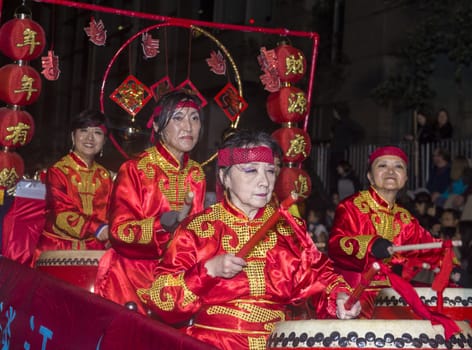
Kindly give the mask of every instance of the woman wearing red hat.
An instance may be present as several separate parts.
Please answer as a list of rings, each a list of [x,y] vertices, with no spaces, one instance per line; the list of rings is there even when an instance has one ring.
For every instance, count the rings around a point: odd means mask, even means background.
[[[153,128],[152,141],[156,136],[157,142],[153,146],[147,149],[135,159],[123,163],[118,172],[111,197],[109,209],[111,249],[107,251],[100,261],[95,291],[99,295],[123,305],[127,304],[131,308],[136,308],[142,313],[146,313],[135,292],[142,284],[153,279],[153,271],[172,237],[174,230],[179,222],[186,216],[203,210],[206,184],[203,170],[199,164],[189,158],[189,153],[196,145],[201,133],[201,120],[202,116],[199,98],[183,90],[175,90],[165,95],[159,100],[148,126]]]
[[[406,185],[408,159],[404,151],[397,147],[388,146],[378,148],[370,155],[367,176],[370,183],[370,189],[359,192],[347,198],[338,205],[328,245],[328,253],[334,262],[335,268],[353,288],[360,284],[362,274],[371,267],[373,262],[381,260],[395,270],[402,266],[402,276],[406,279],[411,279],[421,268],[423,262],[428,264],[434,269],[440,262],[441,254],[436,254],[429,251],[414,251],[404,253],[400,256],[392,255],[392,245],[416,244],[435,241],[429,232],[423,228],[410,212],[396,203],[397,194]],[[390,286],[388,280],[381,274],[376,274],[368,289],[361,296],[362,316],[369,318],[373,314],[375,298],[380,288]]]

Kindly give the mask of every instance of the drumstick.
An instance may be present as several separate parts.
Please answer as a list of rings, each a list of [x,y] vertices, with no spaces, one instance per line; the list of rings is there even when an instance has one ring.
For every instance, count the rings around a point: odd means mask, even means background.
[[[268,219],[256,232],[240,250],[235,256],[243,258],[254,248],[254,246],[266,236],[267,231],[275,225],[279,218],[281,213],[277,209]],[[279,204],[282,209],[287,209],[297,201],[298,195],[293,192],[290,196],[285,199]]]
[[[380,266],[378,262],[374,262],[368,271],[361,276],[361,280],[359,285],[357,286],[349,297],[347,301],[345,302],[344,307],[346,310],[350,310],[354,304],[358,301],[360,296],[365,289],[369,286],[370,282],[375,274],[380,270]]]
[[[393,246],[392,249],[393,252],[399,252],[417,250],[425,250],[429,249],[442,248],[443,244],[443,242],[432,242],[428,243],[412,244],[407,245],[397,246]],[[452,247],[458,247],[462,246],[462,241],[460,240],[456,240],[452,241]]]
[[[187,192],[184,199],[184,203],[178,215],[178,222],[181,222],[190,212],[192,208],[194,193],[190,191],[188,192]]]

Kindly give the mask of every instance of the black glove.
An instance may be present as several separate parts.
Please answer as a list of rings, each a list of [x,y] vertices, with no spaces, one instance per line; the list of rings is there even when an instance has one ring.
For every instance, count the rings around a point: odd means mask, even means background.
[[[390,257],[390,252],[389,254],[388,248],[392,246],[392,242],[386,239],[382,238],[377,238],[375,242],[373,244],[371,248],[371,252],[373,256],[379,259],[382,259]]]
[[[394,264],[393,266],[392,264],[391,270],[396,274],[400,276],[402,276],[403,266],[404,265],[398,264]]]

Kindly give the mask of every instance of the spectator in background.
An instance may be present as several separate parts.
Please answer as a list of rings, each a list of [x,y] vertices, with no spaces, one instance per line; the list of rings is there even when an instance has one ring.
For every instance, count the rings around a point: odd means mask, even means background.
[[[345,159],[350,146],[357,143],[363,139],[364,135],[364,130],[362,126],[351,118],[350,117],[350,113],[349,106],[345,103],[336,105],[333,109],[332,139],[331,141],[331,157],[330,161],[331,167],[331,178],[337,180],[337,172],[336,168],[339,162]],[[330,192],[336,191],[337,181],[334,181],[330,187]]]
[[[439,198],[441,194],[446,191],[450,183],[450,175],[451,171],[450,160],[450,156],[449,152],[442,148],[438,148],[433,151],[432,161],[433,159],[433,166],[426,187],[430,193],[433,203],[437,204]]]
[[[434,205],[431,200],[431,197],[429,193],[425,191],[421,191],[416,194],[414,198],[414,206],[411,212],[418,220],[421,226],[428,230],[432,222],[433,216],[429,214],[428,209]]]
[[[441,108],[438,112],[434,126],[435,140],[437,141],[441,141],[449,139],[451,139],[453,134],[453,127],[451,123],[450,122],[449,115],[448,111],[444,108]]]
[[[306,222],[308,231],[313,241],[317,247],[320,251],[324,252],[326,247],[326,243],[329,235],[329,232],[327,228],[324,224],[324,212],[321,210],[317,210],[310,207],[307,212]]]
[[[337,192],[339,196],[339,200],[342,200],[347,197],[359,191],[361,188],[359,179],[354,172],[350,163],[345,160],[343,160],[338,163],[336,170],[337,169],[338,178],[337,183]]]
[[[420,110],[415,113],[416,127],[413,134],[406,135],[405,138],[408,141],[417,141],[421,144],[428,143],[435,141],[435,134],[433,129],[433,125],[431,123],[428,118],[428,114],[425,110]]]
[[[465,201],[463,196],[466,191],[468,187],[468,175],[466,171],[469,167],[469,162],[467,158],[463,156],[457,156],[452,162],[451,166],[450,179],[450,183],[446,191],[442,193],[438,199],[439,203],[443,203],[443,208],[450,208],[458,210],[461,210],[463,206]]]

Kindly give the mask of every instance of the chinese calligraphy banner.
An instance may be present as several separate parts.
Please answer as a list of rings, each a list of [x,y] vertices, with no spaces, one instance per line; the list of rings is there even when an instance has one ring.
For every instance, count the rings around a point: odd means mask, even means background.
[[[183,349],[210,350],[214,348],[185,335],[173,328],[113,303],[40,272],[0,256],[0,319],[1,349],[6,350],[12,349],[71,350],[78,349],[82,350],[133,349],[145,350],[150,349]]]

